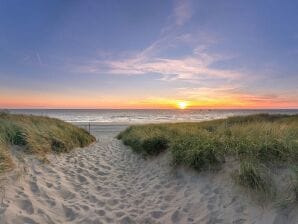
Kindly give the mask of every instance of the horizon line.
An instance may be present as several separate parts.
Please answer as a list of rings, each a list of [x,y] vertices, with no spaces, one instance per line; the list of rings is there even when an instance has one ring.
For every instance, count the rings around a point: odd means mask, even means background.
[[[0,111],[11,110],[183,110],[181,111],[186,110],[298,110],[298,106],[297,108],[240,108],[242,107],[236,108],[191,108],[182,109],[176,108],[1,108],[0,106]]]

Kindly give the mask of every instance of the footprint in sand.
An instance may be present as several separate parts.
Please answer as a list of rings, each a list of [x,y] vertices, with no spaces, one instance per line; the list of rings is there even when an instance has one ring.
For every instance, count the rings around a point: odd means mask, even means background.
[[[39,193],[40,191],[38,186],[36,182],[30,181],[29,183],[31,191],[34,193]]]
[[[78,179],[80,183],[85,184],[89,183],[88,182],[86,178],[87,177],[83,177],[85,176],[79,174],[78,176],[77,174],[77,179]]]
[[[62,207],[64,211],[65,217],[66,217],[68,221],[72,221],[76,218],[76,214],[73,210],[73,209],[64,205],[62,205]]]
[[[16,203],[20,209],[31,215],[32,214],[34,213],[34,209],[31,201],[27,199],[20,199],[22,200],[18,200]]]
[[[151,211],[151,216],[156,219],[158,219],[162,217],[164,213],[161,211],[153,211],[152,213]]]

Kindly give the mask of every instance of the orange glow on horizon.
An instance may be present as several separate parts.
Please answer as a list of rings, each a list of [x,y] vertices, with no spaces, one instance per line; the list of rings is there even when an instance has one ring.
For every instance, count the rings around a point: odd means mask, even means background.
[[[287,108],[298,109],[298,100],[288,100],[264,99],[253,96],[241,96],[241,95],[217,97],[213,96],[209,98],[203,97],[200,99],[188,99],[184,101],[177,99],[159,98],[155,97],[143,99],[127,99],[127,97],[109,97],[101,98],[84,96],[80,97],[72,96],[62,96],[54,94],[45,96],[39,96],[30,94],[26,95],[8,96],[0,95],[0,108],[55,108],[59,109],[74,108],[82,109],[86,108],[105,109],[177,109],[235,109],[239,108],[246,109],[254,109]]]

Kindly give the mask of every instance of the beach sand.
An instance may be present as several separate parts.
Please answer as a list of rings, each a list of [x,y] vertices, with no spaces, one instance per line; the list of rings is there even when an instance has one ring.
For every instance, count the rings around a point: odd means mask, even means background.
[[[106,125],[93,127],[92,134],[96,136],[98,141],[89,147],[75,150],[68,154],[63,154],[56,156],[49,156],[50,163],[43,164],[30,156],[25,156],[23,162],[19,162],[16,169],[2,178],[2,192],[3,199],[0,209],[0,223],[11,223],[15,224],[24,223],[32,224],[37,223],[158,223],[232,223],[236,224],[247,223],[298,223],[298,212],[296,207],[282,210],[270,204],[256,202],[251,195],[233,183],[227,167],[217,172],[206,171],[201,173],[181,168],[173,168],[169,163],[169,155],[165,153],[156,158],[146,160],[134,153],[120,141],[114,138],[126,126]],[[3,185],[4,178],[7,182]]]

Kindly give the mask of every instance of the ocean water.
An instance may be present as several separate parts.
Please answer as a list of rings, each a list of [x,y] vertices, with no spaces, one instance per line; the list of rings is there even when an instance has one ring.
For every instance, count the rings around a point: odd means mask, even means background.
[[[237,115],[245,115],[261,113],[278,114],[298,114],[298,109],[290,110],[119,110],[97,109],[14,109],[9,112],[17,114],[26,114],[39,115],[51,117],[74,123],[90,123],[117,124],[131,124],[150,123],[173,122],[191,122],[224,118]]]

